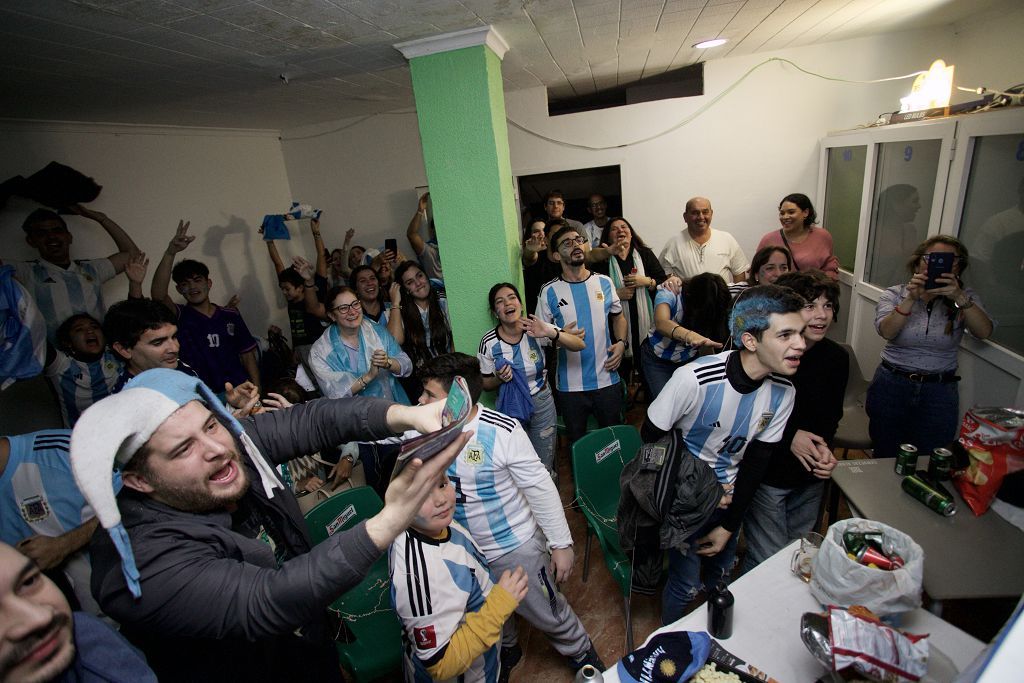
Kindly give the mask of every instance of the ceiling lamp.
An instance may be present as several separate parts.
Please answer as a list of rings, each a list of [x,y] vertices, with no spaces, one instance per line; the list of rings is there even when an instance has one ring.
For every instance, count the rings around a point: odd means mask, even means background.
[[[707,49],[717,47],[726,43],[728,40],[724,38],[717,38],[699,42],[691,46],[696,49]]]

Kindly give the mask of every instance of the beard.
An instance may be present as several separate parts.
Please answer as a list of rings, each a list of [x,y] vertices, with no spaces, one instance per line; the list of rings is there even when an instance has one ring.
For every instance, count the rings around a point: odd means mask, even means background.
[[[229,460],[238,470],[232,490],[215,493],[209,489],[205,483],[197,484],[189,484],[171,483],[151,473],[147,477],[156,497],[162,502],[181,511],[193,513],[206,513],[221,509],[241,499],[248,490],[248,476],[237,451],[231,451]]]
[[[8,681],[8,674],[27,656],[56,633],[72,628],[69,614],[62,612],[55,612],[50,622],[27,637],[0,658],[0,680]],[[54,679],[72,664],[75,654],[75,648],[72,640],[70,647],[61,647],[52,654],[48,660],[39,663],[34,671],[27,672],[24,678],[18,679],[28,683],[40,683]]]

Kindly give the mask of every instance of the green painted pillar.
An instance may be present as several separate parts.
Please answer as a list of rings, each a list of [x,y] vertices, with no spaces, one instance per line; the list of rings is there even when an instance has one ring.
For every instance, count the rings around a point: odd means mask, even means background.
[[[501,74],[501,59],[509,47],[489,26],[399,44],[395,46],[409,60],[426,171],[449,302],[454,341],[457,350],[475,356],[482,333],[495,324],[489,313],[486,296],[492,284],[503,281],[516,283],[522,292],[519,224],[515,206]]]

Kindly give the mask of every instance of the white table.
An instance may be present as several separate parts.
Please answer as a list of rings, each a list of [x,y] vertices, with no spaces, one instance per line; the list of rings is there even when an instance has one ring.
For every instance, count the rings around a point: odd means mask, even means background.
[[[769,674],[781,683],[811,683],[824,674],[824,669],[812,656],[800,639],[800,619],[805,612],[822,610],[821,606],[810,593],[809,586],[790,572],[790,558],[799,543],[794,542],[730,585],[735,601],[732,638],[718,640],[725,649]],[[900,627],[913,633],[930,634],[929,643],[947,656],[961,671],[973,660],[985,645],[980,641],[923,609],[904,614]],[[707,630],[707,608],[703,605],[678,621],[655,632]],[[603,674],[605,683],[618,683],[617,671],[614,666]]]

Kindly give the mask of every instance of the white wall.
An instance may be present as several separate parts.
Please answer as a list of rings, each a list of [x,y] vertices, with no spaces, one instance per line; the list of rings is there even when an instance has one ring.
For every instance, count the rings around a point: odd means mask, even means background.
[[[427,185],[416,115],[411,112],[404,114],[389,114],[284,131],[282,135],[282,147],[288,175],[296,200],[311,204],[325,210],[320,223],[327,248],[340,247],[346,230],[354,227],[353,245],[380,248],[387,237],[398,238],[399,249],[411,256],[411,250],[405,237],[406,228],[417,207],[416,187]]]
[[[682,226],[681,211],[690,195],[707,195],[715,208],[714,226],[733,232],[750,257],[762,233],[777,228],[776,207],[781,196],[801,190],[817,201],[818,140],[829,131],[869,124],[881,113],[899,109],[899,98],[909,91],[911,80],[869,85],[838,83],[803,74],[787,64],[773,63],[761,67],[708,111],[689,124],[654,141],[603,151],[580,150],[545,141],[509,126],[512,171],[517,175],[616,164],[622,167],[624,213],[656,250]],[[1021,63],[1009,58],[1024,27],[1024,11],[1009,3],[961,25],[871,37],[708,62],[705,68],[705,95],[548,118],[543,87],[505,94],[508,117],[536,133],[577,144],[600,147],[620,145],[661,132],[681,122],[733,84],[751,68],[772,56],[788,58],[806,69],[829,76],[865,80],[900,75],[924,69],[938,56],[957,64],[957,81],[1001,87],[1017,82]],[[297,195],[341,213],[345,226],[325,226],[325,231],[355,226],[358,241],[378,243],[386,236],[399,236],[415,206],[414,186],[426,183],[415,114],[403,114],[351,120],[283,132],[283,147],[289,178]],[[971,98],[962,93],[955,102]]]
[[[196,240],[182,256],[201,260],[211,268],[213,301],[224,303],[236,292],[242,296],[241,309],[254,334],[264,334],[269,320],[287,330],[287,316],[264,245],[256,231],[265,213],[281,212],[289,207],[291,195],[277,132],[39,123],[18,124],[7,122],[0,125],[0,178],[32,174],[54,159],[93,177],[104,188],[92,208],[105,212],[125,229],[151,258],[150,277],[181,217],[189,220]],[[36,254],[24,241],[20,223],[34,205],[24,200],[12,199],[0,213],[0,257],[7,259],[34,258]],[[72,258],[104,257],[117,250],[104,231],[91,221],[69,215],[68,222],[75,239],[72,249]],[[125,297],[128,281],[121,276],[107,284],[104,294],[108,304]],[[149,276],[144,286],[148,297]]]

